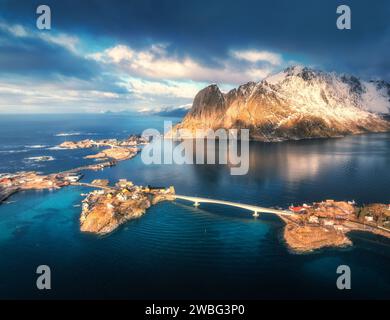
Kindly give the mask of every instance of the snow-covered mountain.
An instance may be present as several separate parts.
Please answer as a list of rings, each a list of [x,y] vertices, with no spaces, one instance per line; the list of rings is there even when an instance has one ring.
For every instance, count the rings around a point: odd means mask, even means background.
[[[216,84],[211,85],[202,90],[196,95],[192,107],[180,124],[175,127],[172,133],[177,134],[177,129],[184,128],[194,133],[196,129],[241,128],[248,128],[252,139],[264,141],[274,141],[322,137],[331,137],[368,132],[382,132],[390,130],[390,123],[381,116],[390,112],[390,84],[383,81],[363,81],[353,76],[341,75],[314,70],[306,67],[294,66],[286,69],[257,83],[250,82],[223,94]]]

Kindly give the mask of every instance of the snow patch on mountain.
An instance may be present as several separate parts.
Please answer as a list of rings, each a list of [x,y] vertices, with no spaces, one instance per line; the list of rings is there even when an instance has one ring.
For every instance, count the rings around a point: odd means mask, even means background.
[[[310,101],[313,103],[312,107],[318,106],[325,102],[330,108],[335,108],[339,105],[357,107],[363,110],[383,114],[390,113],[390,85],[383,81],[363,81],[356,77],[349,75],[339,75],[335,73],[328,73],[301,66],[292,66],[279,73],[270,76],[266,78],[261,82],[269,85],[281,94],[285,94],[297,102],[305,104]]]
[[[385,87],[380,88],[373,82],[364,82],[365,91],[362,96],[363,107],[367,110],[373,112],[387,114],[385,113],[390,113],[390,98],[387,91]]]

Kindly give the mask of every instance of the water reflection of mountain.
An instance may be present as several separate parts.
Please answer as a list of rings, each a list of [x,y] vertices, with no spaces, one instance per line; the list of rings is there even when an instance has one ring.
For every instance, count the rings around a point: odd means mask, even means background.
[[[387,168],[389,164],[389,147],[390,140],[388,134],[366,135],[327,140],[323,139],[277,143],[250,142],[249,169],[248,174],[243,176],[231,176],[229,170],[230,165],[195,165],[191,166],[193,173],[197,180],[206,180],[217,188],[224,188],[224,184],[246,186],[246,193],[251,195],[255,189],[261,198],[273,203],[290,201],[311,200],[315,201],[324,198],[353,199],[369,202],[374,200],[381,201],[387,200],[383,187],[389,184],[389,179],[384,179],[383,175],[389,175]],[[214,152],[217,159],[220,151],[217,144],[213,151],[210,147],[207,152]],[[376,178],[375,173],[379,174]]]

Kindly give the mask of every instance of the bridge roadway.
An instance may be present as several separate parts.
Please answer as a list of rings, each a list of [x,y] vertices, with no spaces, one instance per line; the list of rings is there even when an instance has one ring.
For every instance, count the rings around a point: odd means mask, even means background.
[[[178,199],[189,201],[194,203],[194,206],[198,206],[202,203],[208,203],[225,205],[229,206],[236,207],[252,211],[254,216],[259,216],[259,213],[270,213],[285,216],[290,216],[294,214],[289,211],[275,209],[245,204],[221,200],[217,200],[208,198],[195,197],[180,195],[174,195],[175,198]]]
[[[198,206],[202,203],[208,203],[224,205],[245,209],[253,212],[253,216],[257,217],[261,213],[269,213],[284,216],[290,216],[294,214],[289,211],[275,209],[245,204],[221,200],[212,199],[208,198],[195,197],[179,195],[175,194],[177,195],[172,196],[176,199],[179,199],[189,201],[194,203],[194,206]],[[81,186],[85,186],[95,188],[99,188],[110,191],[115,189],[108,186],[104,186],[87,183],[75,182],[71,185]]]

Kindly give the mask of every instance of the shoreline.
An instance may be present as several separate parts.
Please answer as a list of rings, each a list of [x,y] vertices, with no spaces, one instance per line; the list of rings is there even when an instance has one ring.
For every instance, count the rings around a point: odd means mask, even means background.
[[[353,242],[348,236],[349,232],[358,231],[381,236],[390,240],[390,229],[382,227],[377,224],[382,217],[386,217],[386,224],[390,215],[390,206],[382,204],[373,204],[361,207],[355,207],[355,205],[347,202],[338,202],[331,200],[326,200],[325,202],[315,203],[311,206],[307,206],[300,214],[292,215],[290,219],[285,216],[280,216],[284,224],[283,235],[283,239],[290,251],[299,254],[309,253],[319,249],[335,247],[339,248],[352,246]],[[367,209],[370,215],[362,217],[371,222],[365,222],[359,221],[359,214]],[[377,208],[380,207],[382,216],[375,221],[373,217]],[[347,211],[348,206],[351,211]]]
[[[169,201],[174,199],[175,191],[173,186],[166,188],[146,186],[138,186],[125,179],[121,179],[112,187],[108,185],[108,180],[95,180],[90,184],[83,184],[96,189],[87,194],[82,203],[82,211],[79,219],[80,223],[80,231],[101,235],[106,235],[112,233],[120,226],[128,221],[142,217],[150,207],[162,201]]]
[[[133,135],[124,140],[108,139],[93,141],[95,140],[66,141],[57,146],[69,150],[89,148],[96,146],[108,148],[94,155],[86,156],[87,157],[105,161],[94,164],[87,165],[63,171],[44,175],[34,171],[23,171],[12,173],[4,173],[0,174],[0,205],[11,196],[20,191],[27,190],[58,189],[79,181],[83,176],[81,172],[87,170],[97,171],[114,166],[120,161],[125,161],[133,158],[141,151],[138,147],[147,143],[145,139],[139,136]]]

